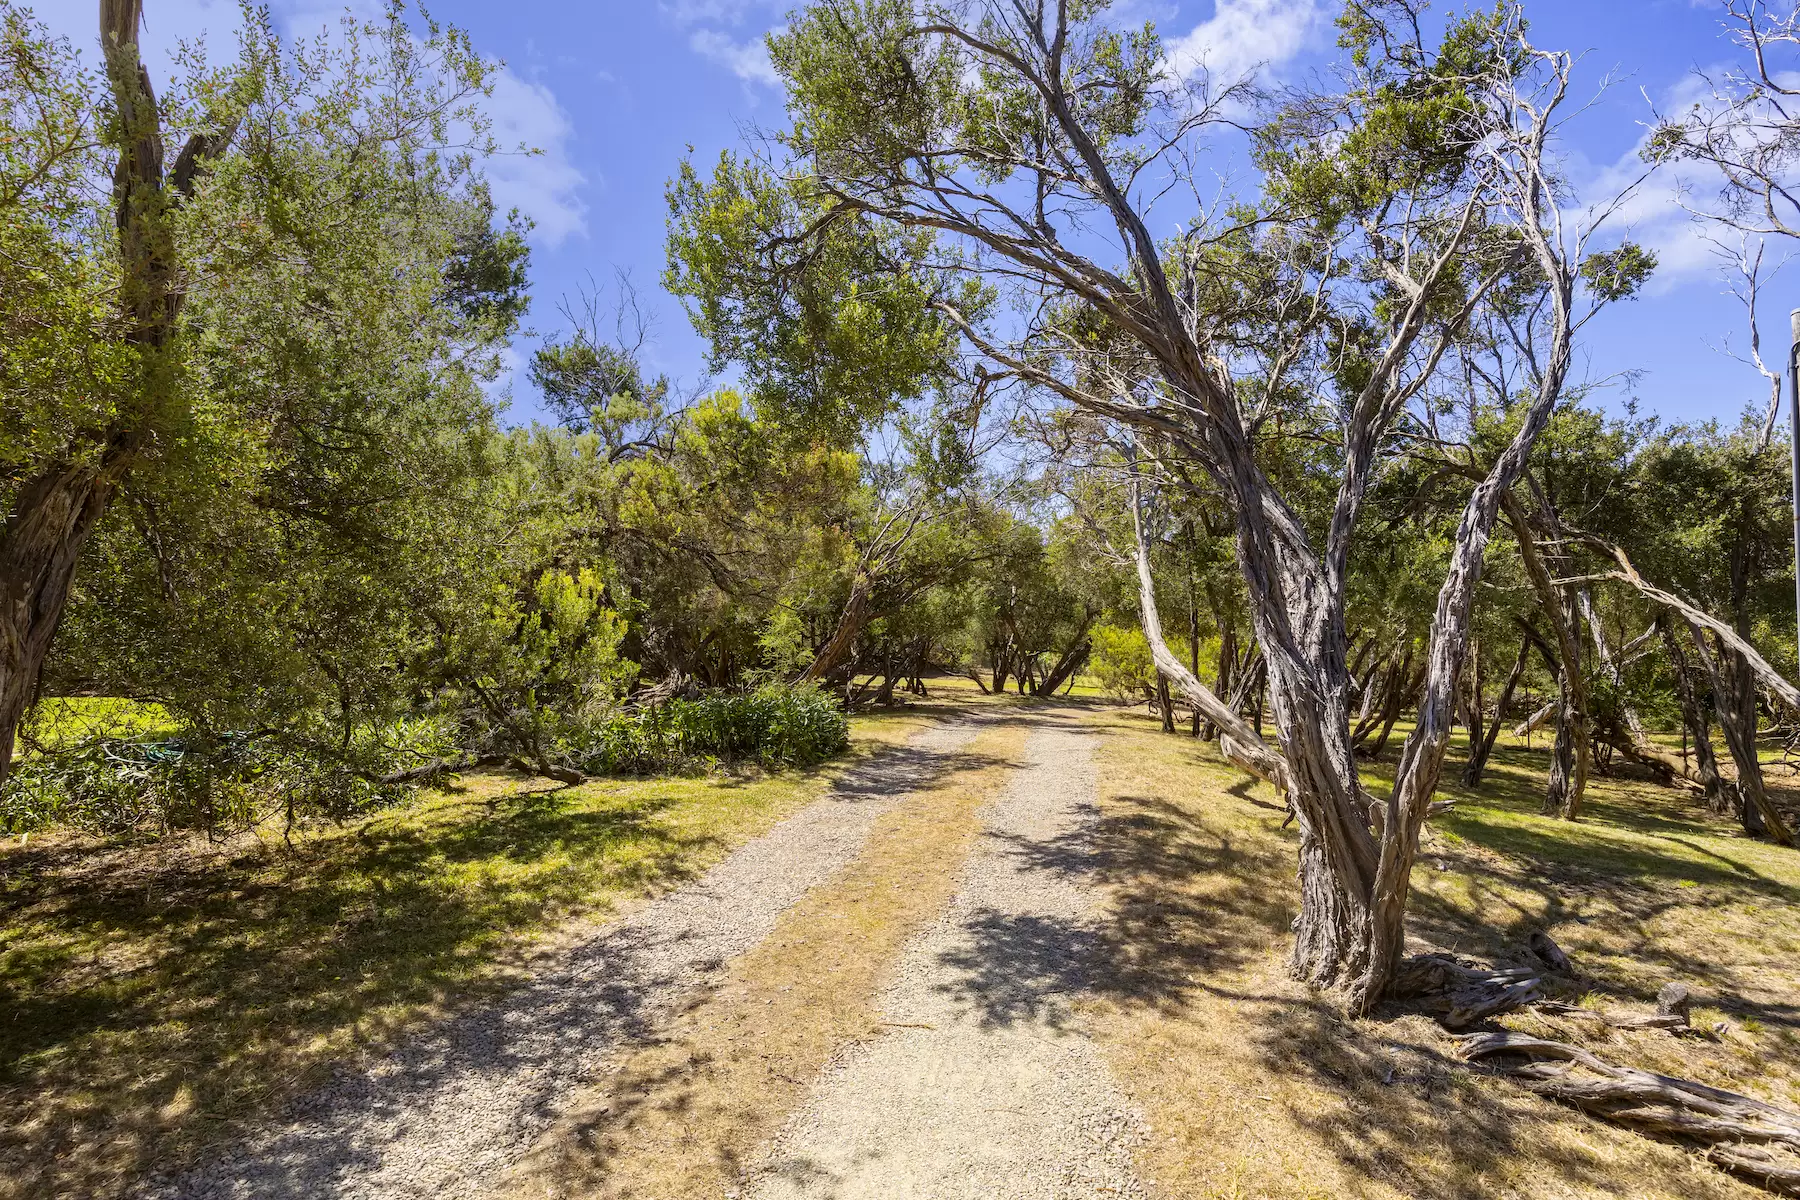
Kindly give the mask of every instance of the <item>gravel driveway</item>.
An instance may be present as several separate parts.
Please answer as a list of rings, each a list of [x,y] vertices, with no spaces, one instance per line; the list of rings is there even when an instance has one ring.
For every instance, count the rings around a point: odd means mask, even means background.
[[[884,1197],[930,1200],[1007,1200],[1143,1195],[1130,1161],[1143,1125],[1085,1035],[1073,1003],[1083,993],[1098,912],[1083,829],[1095,816],[1094,736],[1055,713],[1037,710],[1023,768],[986,814],[986,832],[945,915],[905,950],[881,1003],[888,1028],[879,1038],[844,1052],[779,1138],[745,1193],[754,1200],[869,1200]]]
[[[188,1173],[151,1183],[141,1194],[158,1200],[207,1200],[231,1198],[451,1198],[481,1195],[494,1175],[519,1157],[553,1120],[562,1101],[588,1081],[621,1043],[654,1028],[731,959],[764,939],[783,911],[858,855],[877,816],[937,773],[976,733],[974,720],[937,724],[855,769],[826,796],[727,857],[700,880],[601,926],[496,1004],[466,1013],[414,1038],[369,1071],[348,1072],[303,1099],[261,1134]]]

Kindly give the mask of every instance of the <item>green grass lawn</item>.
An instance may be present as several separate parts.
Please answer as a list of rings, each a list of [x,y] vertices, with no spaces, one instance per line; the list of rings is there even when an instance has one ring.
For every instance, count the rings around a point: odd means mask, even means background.
[[[195,839],[110,844],[69,834],[7,840],[0,848],[0,1138],[0,1197],[115,1194],[146,1168],[184,1157],[313,1079],[332,1060],[385,1045],[404,1027],[503,985],[555,931],[582,917],[602,917],[621,902],[678,884],[819,794],[845,766],[933,718],[928,708],[855,718],[852,754],[824,769],[802,772],[594,782],[572,789],[503,774],[469,776],[457,787],[340,828],[310,828],[288,849],[276,835],[245,834],[218,845]]]

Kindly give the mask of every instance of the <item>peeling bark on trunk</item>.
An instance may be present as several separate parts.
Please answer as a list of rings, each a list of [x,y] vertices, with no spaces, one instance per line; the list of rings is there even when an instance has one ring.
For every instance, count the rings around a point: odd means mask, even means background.
[[[1714,696],[1721,729],[1736,772],[1737,814],[1745,831],[1755,836],[1771,835],[1785,845],[1790,841],[1782,821],[1769,799],[1756,747],[1758,721],[1757,698],[1754,676],[1742,656],[1725,651],[1709,656],[1714,670]],[[1695,629],[1696,639],[1705,636]]]
[[[1162,731],[1166,733],[1173,733],[1175,729],[1170,692],[1166,675],[1158,670],[1156,677],[1156,695]]]
[[[1620,569],[1603,577],[1628,583],[1643,595],[1680,615],[1688,625],[1697,655],[1710,678],[1727,745],[1739,767],[1740,814],[1748,828],[1759,821],[1771,839],[1782,845],[1793,845],[1793,837],[1781,815],[1769,802],[1755,755],[1755,690],[1759,683],[1792,707],[1800,708],[1800,690],[1772,667],[1737,629],[1677,595],[1645,581],[1622,548],[1585,533],[1579,539],[1614,560]],[[1746,763],[1753,788],[1746,794],[1743,785]]]
[[[1468,738],[1467,762],[1474,763],[1479,753],[1485,734],[1484,691],[1484,680],[1481,644],[1478,639],[1471,639],[1468,667],[1468,685],[1463,697],[1463,719]]]
[[[1530,1090],[1639,1131],[1684,1139],[1707,1147],[1709,1159],[1745,1178],[1780,1194],[1800,1195],[1800,1114],[1753,1098],[1683,1079],[1610,1063],[1582,1048],[1509,1031],[1469,1036],[1458,1052],[1467,1060],[1485,1062]]]
[[[1406,699],[1418,682],[1413,677],[1414,648],[1408,643],[1397,663],[1391,659],[1377,691],[1380,697],[1379,710],[1368,712],[1366,699],[1363,713],[1351,734],[1351,744],[1356,751],[1372,757],[1379,754],[1404,707]],[[1368,738],[1379,726],[1383,731],[1377,745],[1367,749]]]
[[[1379,866],[1372,886],[1367,965],[1351,987],[1353,1010],[1364,1013],[1383,997],[1403,956],[1405,909],[1419,834],[1439,781],[1453,715],[1453,698],[1488,544],[1503,501],[1523,473],[1526,460],[1561,394],[1571,359],[1572,332],[1570,311],[1576,271],[1550,242],[1538,220],[1545,193],[1536,182],[1522,196],[1529,219],[1521,226],[1548,282],[1551,328],[1536,391],[1511,441],[1470,495],[1456,529],[1450,563],[1438,595],[1426,652],[1426,674],[1417,709],[1417,723],[1403,744],[1388,804],[1376,808],[1381,833]]]
[[[123,451],[99,470],[70,465],[41,474],[22,488],[0,540],[0,785],[10,773],[17,727],[35,697],[38,681],[67,601],[82,545],[105,510],[132,456]]]
[[[1671,666],[1677,698],[1683,721],[1693,748],[1694,765],[1689,769],[1684,762],[1684,773],[1700,790],[1709,810],[1720,815],[1730,812],[1733,800],[1718,769],[1705,708],[1701,705],[1691,665],[1666,616],[1660,616],[1657,623],[1657,629]]]
[[[1166,676],[1221,731],[1219,742],[1222,755],[1241,768],[1286,792],[1285,765],[1279,752],[1262,741],[1232,706],[1224,703],[1181,663],[1168,646],[1162,634],[1149,553],[1140,515],[1141,501],[1134,491],[1133,510],[1141,622],[1160,676]]]
[[[795,681],[801,683],[817,683],[827,681],[849,658],[857,638],[870,619],[869,608],[870,582],[860,573],[852,586],[852,591],[833,634],[808,667]]]
[[[1630,704],[1625,691],[1624,664],[1612,651],[1589,588],[1583,585],[1576,593],[1576,603],[1590,632],[1595,649],[1595,658],[1611,685],[1618,704],[1617,715],[1597,731],[1603,740],[1617,748],[1628,760],[1653,770],[1664,785],[1671,785],[1676,776],[1687,777],[1686,765],[1676,756],[1652,740],[1634,706]],[[1631,653],[1631,647],[1655,635],[1653,627],[1627,647],[1625,653]]]
[[[1082,622],[1052,668],[1045,676],[1040,690],[1044,694],[1052,694],[1066,681],[1072,681],[1075,674],[1088,657],[1091,644],[1087,635],[1098,614],[1094,609],[1084,612]]]
[[[1216,624],[1220,630],[1220,647],[1214,692],[1218,697],[1232,697],[1233,673],[1238,653],[1235,627],[1223,618],[1217,599],[1210,585],[1208,589],[1208,602]],[[1200,734],[1204,740],[1216,740],[1220,731],[1218,724],[1209,717],[1205,717]]]
[[[1591,737],[1585,681],[1581,668],[1581,645],[1564,601],[1558,596],[1550,574],[1541,557],[1524,507],[1509,490],[1503,499],[1508,520],[1546,620],[1556,640],[1559,661],[1557,667],[1560,700],[1556,740],[1543,812],[1571,819],[1578,817],[1589,772]]]

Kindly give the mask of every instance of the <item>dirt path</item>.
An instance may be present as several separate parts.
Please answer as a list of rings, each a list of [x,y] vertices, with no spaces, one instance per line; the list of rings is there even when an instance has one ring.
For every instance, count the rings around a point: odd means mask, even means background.
[[[1094,735],[1041,709],[1026,748],[1026,763],[984,815],[986,830],[944,915],[905,948],[880,1004],[887,1032],[842,1054],[765,1157],[746,1194],[756,1200],[870,1200],[879,1197],[999,1199],[1142,1195],[1131,1168],[1131,1148],[1142,1135],[1141,1123],[1086,1036],[1074,1005],[1085,988],[1098,899],[1086,880],[1091,858],[1083,830],[1095,813]]]
[[[974,736],[978,722],[956,721],[933,727],[856,769],[828,795],[728,857],[697,883],[645,904],[577,945],[501,1003],[471,1012],[415,1039],[372,1070],[345,1074],[296,1105],[278,1125],[196,1170],[151,1184],[142,1194],[162,1200],[318,1197],[443,1200],[484,1194],[496,1176],[519,1157],[555,1119],[565,1099],[585,1085],[621,1045],[658,1027],[727,963],[763,940],[789,907],[858,856],[876,819],[914,789],[929,784]]]

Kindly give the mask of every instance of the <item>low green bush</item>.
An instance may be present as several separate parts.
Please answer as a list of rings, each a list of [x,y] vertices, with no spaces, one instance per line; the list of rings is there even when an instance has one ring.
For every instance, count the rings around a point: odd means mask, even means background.
[[[17,834],[54,826],[110,834],[139,830],[238,829],[272,814],[347,816],[397,800],[403,789],[385,786],[339,764],[322,764],[314,757],[231,733],[212,743],[183,739],[142,741],[114,738],[91,738],[53,753],[29,756],[16,762],[0,800],[0,833]]]
[[[381,780],[384,774],[450,752],[445,721],[418,719],[354,731],[350,744],[328,755],[315,748],[289,745],[276,738],[236,731],[205,737],[186,730],[178,734],[97,735],[40,744],[15,760],[0,799],[0,836],[57,827],[107,834],[184,829],[231,830],[268,818],[326,817],[339,820],[393,803],[408,795],[409,787]]]
[[[0,836],[58,827],[105,833],[240,829],[266,819],[346,818],[400,801],[414,789],[416,781],[390,782],[383,777],[431,761],[478,758],[494,750],[447,718],[429,716],[355,729],[348,746],[289,745],[280,738],[234,733],[199,738],[190,732],[95,736],[44,743],[16,759],[0,800]],[[648,775],[719,763],[753,763],[769,769],[812,766],[848,747],[848,720],[832,698],[814,689],[771,686],[753,692],[674,700],[614,714],[572,736],[559,738],[555,757],[597,774]]]
[[[750,693],[713,695],[694,700],[677,699],[616,715],[601,724],[581,758],[584,769],[596,773],[643,775],[669,770],[697,762],[755,763],[768,768],[811,766],[844,750],[848,744],[848,719],[833,699],[816,689],[772,685]]]

